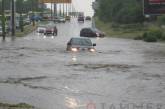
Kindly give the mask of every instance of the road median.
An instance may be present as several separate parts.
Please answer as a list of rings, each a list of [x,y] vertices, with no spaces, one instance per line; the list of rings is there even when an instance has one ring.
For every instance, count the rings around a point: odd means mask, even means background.
[[[4,103],[0,103],[0,109],[37,109],[35,107],[25,103],[13,104]]]
[[[16,31],[16,37],[21,37],[25,36],[34,31],[35,31],[35,30],[37,26],[38,25],[34,26],[32,25],[28,25],[24,27],[24,31],[22,33],[19,29],[19,31]]]

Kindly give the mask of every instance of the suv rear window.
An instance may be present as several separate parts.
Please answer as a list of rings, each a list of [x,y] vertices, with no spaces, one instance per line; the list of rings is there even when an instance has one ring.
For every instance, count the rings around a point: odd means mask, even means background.
[[[89,46],[92,46],[92,43],[90,39],[85,39],[77,38],[73,38],[72,40],[71,38],[71,43],[74,45]]]

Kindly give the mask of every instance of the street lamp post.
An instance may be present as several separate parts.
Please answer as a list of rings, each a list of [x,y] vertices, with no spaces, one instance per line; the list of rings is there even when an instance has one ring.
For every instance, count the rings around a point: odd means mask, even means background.
[[[67,17],[68,13],[68,4],[66,2],[65,6],[66,4],[66,12],[65,12]]]
[[[32,12],[32,24],[34,28],[35,25],[35,19],[34,8],[34,4],[33,0],[31,0],[31,4],[32,8],[31,6],[32,10],[31,8]]]
[[[21,30],[22,33],[24,30],[24,25],[23,18],[22,14],[24,10],[23,11],[23,6],[24,2],[28,1],[27,0],[23,0],[21,3],[20,18],[19,25],[19,26]]]
[[[52,0],[51,1],[51,20],[53,20],[53,4]]]
[[[6,36],[6,32],[5,29],[6,31],[5,26],[5,21],[4,8],[4,0],[0,1],[2,2],[2,15],[1,19],[2,23],[2,31],[3,35],[2,33],[3,39],[4,41]]]
[[[19,27],[22,33],[23,31],[22,18],[22,5],[23,3],[22,0],[20,4],[19,2],[20,7],[19,8],[19,15],[20,13],[19,20]]]
[[[22,24],[21,32],[22,31],[23,33],[24,29],[24,19],[22,15],[23,12],[24,14],[26,11],[24,8],[25,4],[24,6],[25,2],[27,2],[27,0],[23,0],[22,6],[23,5],[21,8],[21,12],[22,10],[21,15],[22,20],[21,18]]]
[[[11,31],[12,39],[16,38],[15,37],[15,0],[12,0],[11,5],[12,5],[11,8],[12,13],[11,18],[12,18],[11,21]]]
[[[21,30],[22,33],[24,30],[23,20],[22,11],[23,11],[21,7],[20,17],[19,26]]]
[[[63,18],[65,15],[65,9],[64,0],[62,1],[63,3]]]
[[[98,3],[98,2],[94,0],[92,0],[92,7],[94,11],[94,16],[92,18],[92,27],[95,28],[96,28],[95,20],[95,16],[94,18],[95,14],[95,11],[98,6],[97,7]]]
[[[54,15],[57,16],[57,5],[58,4],[54,3]]]
[[[59,12],[60,16],[62,15],[62,11],[61,7],[62,9],[61,4],[59,4],[59,8],[60,8]]]

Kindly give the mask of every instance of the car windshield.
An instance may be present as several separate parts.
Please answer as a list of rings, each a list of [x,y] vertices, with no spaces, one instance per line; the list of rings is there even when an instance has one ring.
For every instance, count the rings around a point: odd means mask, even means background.
[[[92,46],[92,43],[90,39],[85,39],[77,38],[73,38],[71,41],[72,44],[75,45],[88,46]]]
[[[47,27],[51,27],[55,26],[54,22],[49,22],[47,25]]]
[[[39,30],[44,29],[46,28],[44,27],[38,27]]]
[[[96,28],[92,28],[92,31],[97,32],[101,32]]]
[[[43,25],[38,25],[38,27],[46,27],[46,26],[42,24]]]
[[[84,16],[79,16],[79,18],[84,18]]]
[[[47,27],[46,30],[52,30],[54,28],[50,27]]]

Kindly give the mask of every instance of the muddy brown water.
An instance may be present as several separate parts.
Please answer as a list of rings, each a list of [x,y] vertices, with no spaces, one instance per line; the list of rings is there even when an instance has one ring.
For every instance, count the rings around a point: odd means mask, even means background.
[[[72,37],[78,37],[81,28],[91,26],[91,22],[79,23],[75,19],[64,24],[56,24],[59,31],[58,37],[45,37],[42,35],[38,35],[34,32],[23,38],[18,38],[14,41],[10,41],[10,38],[7,38],[6,42],[0,42],[0,102],[13,104],[24,103],[30,104],[42,109],[86,109],[88,104],[93,103],[98,109],[102,109],[104,103],[104,109],[109,109],[112,103],[119,109],[119,104],[133,104],[137,106],[143,103],[145,109],[147,104],[151,102],[154,109],[161,104],[164,108],[165,94],[165,43],[148,43],[126,39],[110,38],[96,39],[92,39],[93,42],[97,44],[95,53],[84,52],[76,53],[72,53],[65,51],[67,41]]]

